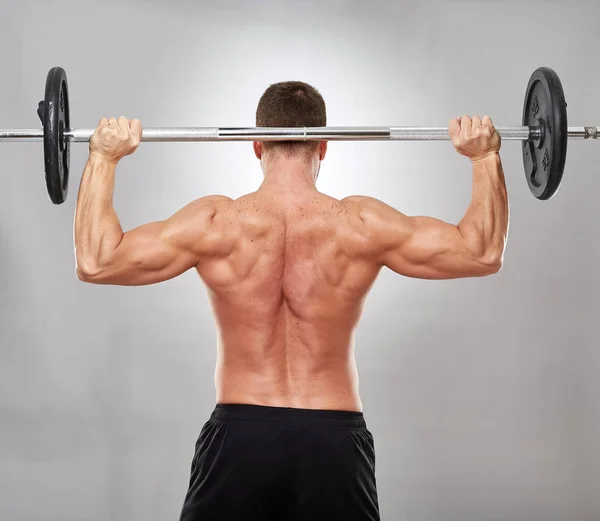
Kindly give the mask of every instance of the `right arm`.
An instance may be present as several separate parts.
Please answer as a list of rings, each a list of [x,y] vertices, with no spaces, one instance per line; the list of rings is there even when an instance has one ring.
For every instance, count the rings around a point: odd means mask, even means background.
[[[230,199],[211,195],[192,202],[165,221],[149,223],[124,233],[112,202],[116,167],[120,159],[132,153],[139,144],[142,132],[141,123],[121,118],[101,121],[97,131],[90,140],[90,157],[81,180],[75,216],[74,236],[78,278],[83,281],[97,284],[142,285],[158,283],[176,277],[209,257],[226,255],[229,247],[224,237],[224,230],[216,224],[218,214],[227,209]]]
[[[463,218],[456,226],[437,219],[426,217],[409,217],[381,202],[367,197],[354,197],[347,200],[357,208],[381,265],[386,266],[400,274],[411,277],[429,279],[446,279],[483,276],[498,272],[501,268],[508,227],[509,216],[507,192],[500,158],[498,152],[501,145],[488,117],[482,122],[475,118],[471,126],[471,119],[451,123],[451,132],[457,151],[472,158],[473,168],[473,192],[471,202]]]

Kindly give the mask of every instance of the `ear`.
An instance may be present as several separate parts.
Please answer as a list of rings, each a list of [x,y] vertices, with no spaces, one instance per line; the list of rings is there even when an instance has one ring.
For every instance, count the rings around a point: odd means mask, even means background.
[[[328,142],[326,141],[322,141],[324,142],[320,142],[319,149],[320,156],[320,160],[323,161],[326,155],[328,147]]]
[[[253,142],[253,148],[257,159],[261,160],[262,158],[262,143],[257,141]]]

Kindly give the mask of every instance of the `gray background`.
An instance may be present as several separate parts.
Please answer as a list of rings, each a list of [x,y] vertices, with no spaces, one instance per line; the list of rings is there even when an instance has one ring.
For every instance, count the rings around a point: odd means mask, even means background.
[[[265,1],[243,2],[169,1],[0,0],[0,48],[4,49],[0,98],[0,128],[36,127],[35,105],[42,96],[46,72],[53,65],[63,65],[69,74],[73,126],[90,128],[105,114],[138,117],[148,126],[251,126],[259,95],[272,82],[297,78],[315,84],[327,100],[331,125],[442,125],[459,114],[491,114],[498,125],[519,125],[525,85],[533,69],[546,64],[559,71],[566,91],[572,125],[600,124],[598,45],[600,4],[577,2],[418,2]],[[600,143],[570,142],[564,186],[548,204],[535,201],[526,188],[518,143],[504,143],[503,154],[513,214],[504,270],[487,279],[441,282],[415,281],[383,272],[368,302],[356,339],[365,414],[376,439],[382,518],[418,521],[469,521],[498,520],[590,521],[600,519],[600,385],[598,247],[597,237]],[[72,159],[73,179],[69,201],[52,208],[44,191],[41,144],[0,144],[3,198],[0,207],[0,519],[7,521],[54,520],[177,520],[187,483],[194,442],[214,403],[215,334],[205,292],[193,272],[161,285],[136,289],[84,285],[75,279],[72,246],[72,220],[78,182],[86,157],[86,145],[75,146]],[[359,193],[378,197],[409,214],[427,214],[457,223],[470,199],[470,165],[446,143],[332,143],[319,183],[320,190],[338,197]],[[194,198],[214,192],[234,197],[255,189],[262,177],[249,143],[145,145],[119,168],[115,204],[125,228],[166,217]]]

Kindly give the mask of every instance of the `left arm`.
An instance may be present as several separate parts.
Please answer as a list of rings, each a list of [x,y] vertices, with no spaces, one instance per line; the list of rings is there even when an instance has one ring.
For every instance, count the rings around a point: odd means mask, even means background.
[[[196,200],[165,221],[147,224],[124,233],[112,203],[116,166],[119,159],[98,151],[99,145],[92,140],[90,156],[83,175],[79,192],[76,211],[74,236],[78,279],[98,284],[135,285],[152,284],[170,279],[195,266],[202,256],[217,252],[221,243],[214,232],[213,221],[224,198],[208,197]],[[129,139],[129,153],[133,152],[139,143],[132,132],[130,139],[122,134],[121,140]],[[99,125],[98,140],[102,137],[102,128],[108,128],[109,123]],[[118,126],[123,127],[126,123],[119,120]],[[121,157],[127,154],[120,151]],[[118,123],[111,119],[113,125]]]

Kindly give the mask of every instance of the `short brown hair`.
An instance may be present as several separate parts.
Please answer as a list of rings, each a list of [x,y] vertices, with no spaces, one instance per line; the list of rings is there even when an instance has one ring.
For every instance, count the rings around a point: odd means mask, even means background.
[[[327,125],[326,106],[323,98],[317,89],[303,82],[297,81],[287,81],[271,85],[264,93],[259,102],[256,113],[256,126],[261,127],[318,127]],[[279,148],[292,156],[304,151],[313,151],[318,146],[316,142],[288,141],[280,142],[266,142],[262,145],[267,149]]]

